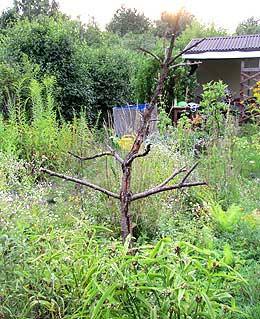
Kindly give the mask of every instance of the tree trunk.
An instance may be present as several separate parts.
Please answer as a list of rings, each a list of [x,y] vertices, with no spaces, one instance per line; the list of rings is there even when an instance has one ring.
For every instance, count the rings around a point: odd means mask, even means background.
[[[131,164],[123,163],[122,165],[122,169],[123,173],[121,190],[120,195],[120,201],[121,205],[120,209],[121,215],[121,231],[122,239],[123,243],[124,243],[128,235],[131,234],[131,220],[130,209],[131,197],[132,195],[130,190],[131,174]]]

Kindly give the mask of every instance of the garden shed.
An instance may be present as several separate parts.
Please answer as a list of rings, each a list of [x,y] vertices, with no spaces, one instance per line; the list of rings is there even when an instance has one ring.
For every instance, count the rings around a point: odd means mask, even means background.
[[[197,92],[198,96],[202,90],[202,84],[212,81],[222,80],[228,85],[233,97],[238,99],[243,100],[253,95],[253,88],[260,79],[260,34],[256,34],[254,35],[228,36],[224,37],[216,37],[206,38],[196,46],[193,45],[202,40],[203,39],[192,39],[186,48],[192,47],[183,54],[183,59],[191,61],[201,61],[197,68],[197,78],[200,85]]]

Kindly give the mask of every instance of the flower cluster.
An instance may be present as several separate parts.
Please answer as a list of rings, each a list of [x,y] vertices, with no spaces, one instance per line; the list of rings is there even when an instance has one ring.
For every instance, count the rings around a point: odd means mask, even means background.
[[[254,95],[257,99],[258,103],[260,103],[260,81],[256,82],[257,87],[256,87],[253,89]]]

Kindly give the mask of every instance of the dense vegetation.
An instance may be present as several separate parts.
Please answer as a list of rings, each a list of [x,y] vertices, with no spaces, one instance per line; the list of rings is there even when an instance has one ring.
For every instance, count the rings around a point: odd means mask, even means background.
[[[237,115],[228,112],[225,118],[221,114],[226,105],[222,103],[226,86],[220,82],[204,86],[202,121],[192,122],[184,115],[176,127],[172,127],[165,111],[176,97],[182,100],[186,86],[195,87],[195,78],[189,77],[189,71],[182,67],[169,75],[161,102],[158,132],[150,137],[152,149],[147,158],[139,158],[134,167],[132,182],[136,192],[160,183],[170,175],[173,170],[198,161],[199,165],[191,179],[199,177],[207,182],[207,186],[163,193],[135,202],[132,207],[134,243],[121,245],[120,234],[119,205],[114,199],[86,188],[41,175],[38,168],[45,167],[88,180],[118,192],[121,178],[120,168],[113,158],[100,158],[83,163],[68,155],[68,150],[85,157],[104,150],[109,143],[124,157],[125,152],[118,144],[111,127],[102,126],[101,118],[106,116],[111,107],[138,100],[144,102],[149,101],[159,68],[152,59],[134,51],[136,47],[152,48],[160,54],[160,30],[175,19],[165,14],[159,29],[137,34],[131,32],[121,35],[99,30],[95,23],[84,26],[59,13],[54,1],[49,8],[44,1],[43,13],[36,5],[34,17],[28,17],[25,8],[3,13],[0,40],[0,84],[1,104],[0,131],[0,319],[25,318],[131,318],[204,319],[209,318],[260,319],[259,281],[260,233],[260,147],[259,125],[254,122],[238,127]],[[188,15],[187,23],[176,42],[176,52],[186,46],[191,37],[226,33],[211,26],[204,26]],[[259,85],[254,91],[259,101]]]

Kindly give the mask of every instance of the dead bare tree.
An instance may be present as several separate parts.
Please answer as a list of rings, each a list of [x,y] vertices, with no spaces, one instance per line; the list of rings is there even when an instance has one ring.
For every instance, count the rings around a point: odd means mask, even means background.
[[[173,172],[171,176],[170,176],[160,184],[152,188],[142,192],[134,194],[131,191],[131,183],[132,163],[138,158],[146,156],[150,152],[151,148],[150,144],[147,145],[144,151],[140,152],[140,149],[149,131],[152,113],[157,103],[159,97],[162,92],[164,83],[167,77],[170,68],[186,64],[184,63],[175,64],[176,60],[184,53],[204,40],[201,40],[194,45],[184,50],[175,56],[172,56],[174,46],[177,32],[178,18],[170,42],[169,46],[167,49],[164,41],[164,58],[162,59],[154,53],[144,49],[139,49],[143,52],[151,56],[159,62],[161,66],[161,70],[154,93],[149,104],[149,108],[145,109],[142,118],[142,122],[138,131],[134,142],[131,149],[124,159],[114,150],[108,145],[108,151],[97,154],[90,157],[83,157],[70,153],[73,156],[83,161],[105,156],[113,156],[116,161],[120,163],[122,170],[122,178],[120,194],[117,194],[97,185],[91,183],[87,181],[55,172],[48,169],[42,168],[40,170],[52,176],[55,176],[75,183],[80,184],[101,192],[109,196],[120,200],[121,226],[122,241],[125,242],[128,235],[132,233],[130,208],[131,202],[140,199],[162,192],[206,184],[203,181],[189,182],[186,181],[196,167],[198,163],[196,163],[188,170],[184,167],[181,168]],[[180,174],[185,173],[181,181],[173,185],[168,185],[170,181]],[[189,65],[192,63],[186,63]]]

